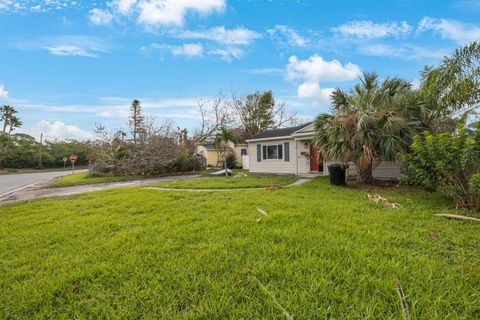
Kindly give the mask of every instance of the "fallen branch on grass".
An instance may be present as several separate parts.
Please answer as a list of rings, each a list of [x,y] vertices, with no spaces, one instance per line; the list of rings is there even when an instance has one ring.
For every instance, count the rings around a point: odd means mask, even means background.
[[[401,206],[397,203],[393,203],[388,201],[388,199],[377,194],[368,194],[367,197],[371,200],[378,204],[394,209],[399,209]]]
[[[443,217],[447,218],[456,219],[465,220],[469,221],[478,222],[480,223],[480,219],[472,217],[464,216],[460,215],[448,214],[435,214],[435,216]]]
[[[399,279],[397,278],[396,277],[395,282],[397,293],[399,297],[400,303],[402,310],[403,319],[405,320],[409,320],[410,318],[409,310],[404,291]]]
[[[257,223],[261,222],[261,220],[263,216],[268,217],[268,216],[267,212],[262,209],[258,207],[257,206],[257,210],[260,214],[259,219],[258,217],[256,221]]]
[[[259,285],[263,292],[267,294],[272,300],[275,306],[276,307],[282,312],[286,319],[291,320],[293,320],[293,316],[289,314],[285,308],[277,301],[273,293],[268,290],[259,280],[255,275],[250,272],[247,272],[247,275],[252,279]]]

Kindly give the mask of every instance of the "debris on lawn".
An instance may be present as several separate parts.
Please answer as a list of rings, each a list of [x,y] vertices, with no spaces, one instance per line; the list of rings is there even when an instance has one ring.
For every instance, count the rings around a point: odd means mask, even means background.
[[[480,222],[480,219],[478,218],[471,217],[467,216],[458,215],[450,214],[435,214],[435,216],[443,217],[453,219],[468,220],[466,221]]]
[[[268,216],[267,212],[262,209],[258,207],[257,206],[257,210],[260,214],[259,218],[256,219],[256,222],[259,223],[260,223],[263,216],[268,217]]]
[[[247,177],[248,175],[244,172],[240,172],[234,176],[234,178]]]
[[[285,318],[289,320],[293,320],[293,316],[289,314],[287,310],[277,301],[273,293],[268,290],[259,280],[253,273],[250,269],[246,268],[244,268],[243,272],[245,273],[247,277],[254,280],[257,283],[264,293],[268,295],[272,300],[272,301],[276,308],[278,308],[283,314]]]
[[[70,288],[72,292],[72,293],[77,294],[80,292],[80,284],[74,284],[70,286]]]
[[[401,208],[400,204],[391,202],[388,201],[388,199],[377,194],[368,194],[367,196],[368,198],[376,203],[381,205],[385,207],[388,207],[393,209],[397,209]]]
[[[274,184],[270,186],[266,189],[269,191],[272,191],[282,189],[283,187],[283,186],[278,184]]]
[[[398,278],[395,279],[396,290],[399,297],[401,307],[402,311],[403,319],[405,320],[409,320],[410,318],[409,309],[404,290]]]
[[[436,232],[433,232],[433,231],[429,233],[428,238],[428,239],[432,241],[436,240],[439,236],[440,235]]]

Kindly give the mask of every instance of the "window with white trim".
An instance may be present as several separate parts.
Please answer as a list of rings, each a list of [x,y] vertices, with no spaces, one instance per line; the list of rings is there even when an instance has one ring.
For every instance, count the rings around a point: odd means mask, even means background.
[[[272,145],[263,145],[262,148],[262,159],[265,160],[282,160],[283,158],[283,144],[276,144]]]

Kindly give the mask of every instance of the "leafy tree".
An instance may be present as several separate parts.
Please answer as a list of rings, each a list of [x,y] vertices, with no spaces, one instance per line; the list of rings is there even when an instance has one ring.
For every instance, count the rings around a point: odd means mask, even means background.
[[[224,158],[225,176],[227,176],[227,156],[228,156],[227,152],[230,148],[228,144],[229,142],[234,140],[234,136],[233,132],[224,127],[221,127],[215,138],[214,143],[215,146],[220,149],[221,148],[223,152]]]
[[[0,136],[0,167],[13,168],[32,168],[37,166],[38,145],[33,137],[23,134],[8,135],[3,132]]]
[[[244,97],[233,97],[233,104],[237,112],[239,121],[247,136],[252,136],[268,129],[275,129],[296,120],[295,115],[287,113],[284,104],[276,105],[272,91],[266,91],[262,93],[257,91]]]
[[[379,83],[377,73],[364,73],[360,79],[360,83],[347,92],[337,88],[333,93],[331,98],[332,104],[332,114],[320,114],[315,121],[316,134],[315,143],[325,158],[340,162],[346,165],[351,161],[355,162],[358,172],[358,180],[363,183],[370,183],[373,179],[372,172],[375,164],[382,160],[395,160],[399,158],[401,152],[406,150],[410,144],[413,131],[412,125],[409,121],[407,107],[411,101],[412,90],[409,83],[398,78],[391,78]]]

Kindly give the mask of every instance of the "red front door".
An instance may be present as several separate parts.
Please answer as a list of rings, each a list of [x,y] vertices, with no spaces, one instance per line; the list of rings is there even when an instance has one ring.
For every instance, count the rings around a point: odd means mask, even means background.
[[[312,144],[310,144],[310,170],[318,172],[319,170],[318,151],[317,153],[316,147]]]

